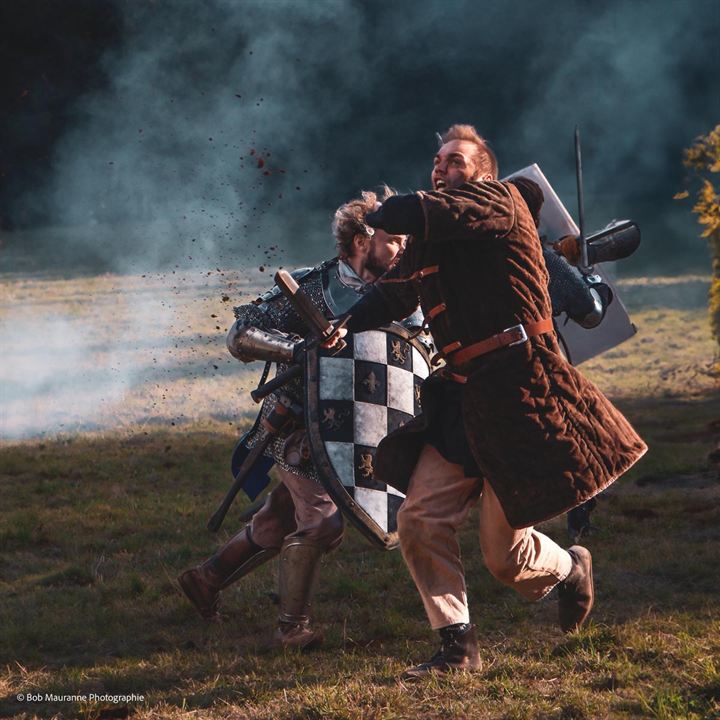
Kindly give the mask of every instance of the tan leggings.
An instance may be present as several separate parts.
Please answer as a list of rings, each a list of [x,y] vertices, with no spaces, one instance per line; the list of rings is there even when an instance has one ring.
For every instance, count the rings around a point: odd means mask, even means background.
[[[479,526],[480,546],[487,569],[503,583],[512,587],[527,600],[539,600],[570,573],[571,556],[549,538],[531,528],[515,529],[508,524],[503,510],[490,484],[476,477],[466,478],[461,466],[447,462],[433,446],[425,445],[411,477],[407,497],[398,513],[398,528],[402,553],[420,594],[433,630],[469,620],[466,586],[457,533],[472,506],[479,500],[480,519]]]
[[[341,513],[322,486],[317,482],[278,467],[277,472],[282,482],[269,495],[264,505],[252,518],[250,529],[252,541],[263,548],[280,548],[287,537],[303,537],[311,539],[330,550],[336,547],[342,541],[344,525]]]

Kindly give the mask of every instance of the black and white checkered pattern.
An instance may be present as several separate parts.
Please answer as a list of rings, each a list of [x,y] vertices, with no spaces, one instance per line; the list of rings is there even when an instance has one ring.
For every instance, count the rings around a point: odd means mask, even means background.
[[[344,488],[384,532],[393,533],[397,530],[396,515],[405,495],[393,487],[374,480],[372,470],[377,446],[384,437],[419,413],[419,387],[429,374],[429,365],[417,349],[397,335],[378,330],[347,336],[348,347],[334,357],[323,351],[319,359],[319,396],[321,436],[331,463]]]

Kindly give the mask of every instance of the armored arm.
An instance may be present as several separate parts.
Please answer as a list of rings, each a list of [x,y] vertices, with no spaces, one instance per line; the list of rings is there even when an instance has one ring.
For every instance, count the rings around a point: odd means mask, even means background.
[[[588,330],[600,324],[612,299],[612,293],[609,287],[596,276],[580,276],[564,259],[548,249],[542,249],[550,279],[549,288],[553,315],[556,316],[564,312],[574,321]]]
[[[593,328],[600,324],[613,298],[611,288],[595,275],[585,275],[581,277],[569,266],[580,264],[580,248],[577,237],[569,234],[553,244],[554,253],[546,249],[543,250],[550,277],[550,292],[554,315],[564,311],[576,322],[586,328]],[[588,261],[591,266],[597,263],[615,261],[628,257],[639,247],[641,235],[638,226],[630,220],[617,220],[612,222],[602,230],[589,236],[587,240]]]
[[[590,265],[620,260],[628,257],[634,253],[640,245],[641,235],[639,227],[632,220],[614,220],[601,230],[587,237],[588,261]],[[561,238],[552,245],[555,251],[565,257],[570,264],[578,265],[580,261],[580,248],[577,236],[569,235]]]
[[[292,363],[297,342],[282,333],[266,331],[252,325],[243,324],[238,320],[233,326],[227,336],[227,346],[230,353],[237,359],[245,363],[260,360],[282,363]]]
[[[227,346],[230,353],[240,361],[247,363],[257,360],[288,363],[293,362],[300,320],[288,305],[284,297],[273,289],[255,302],[235,308],[236,321],[227,335]]]

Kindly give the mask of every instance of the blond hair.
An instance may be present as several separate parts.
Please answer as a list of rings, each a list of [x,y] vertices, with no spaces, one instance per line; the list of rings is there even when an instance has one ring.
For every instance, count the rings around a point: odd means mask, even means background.
[[[497,159],[494,153],[490,148],[487,142],[477,131],[473,125],[465,124],[454,124],[444,133],[440,136],[442,140],[443,144],[455,140],[463,140],[471,142],[477,146],[476,158],[479,168],[482,174],[490,173],[493,179],[498,179],[498,164]]]
[[[332,223],[332,231],[334,236],[339,257],[344,260],[352,255],[353,240],[357,234],[369,236],[373,234],[365,222],[365,218],[368,213],[373,212],[378,204],[397,193],[387,185],[383,185],[378,193],[370,191],[362,191],[359,198],[354,199],[342,205],[336,210]]]

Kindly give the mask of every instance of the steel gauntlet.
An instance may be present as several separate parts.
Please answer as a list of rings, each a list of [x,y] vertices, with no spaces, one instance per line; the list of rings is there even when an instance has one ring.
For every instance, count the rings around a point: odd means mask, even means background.
[[[590,276],[584,278],[588,288],[588,292],[592,300],[592,309],[581,317],[573,316],[573,320],[586,329],[590,329],[598,326],[602,321],[613,298],[612,292],[609,286],[601,281],[600,276]]]
[[[278,332],[271,332],[263,330],[251,325],[246,325],[236,322],[231,329],[227,337],[227,346],[230,353],[240,361],[247,363],[257,360],[276,362],[291,363],[294,357],[294,352],[296,344],[293,340]]]

